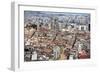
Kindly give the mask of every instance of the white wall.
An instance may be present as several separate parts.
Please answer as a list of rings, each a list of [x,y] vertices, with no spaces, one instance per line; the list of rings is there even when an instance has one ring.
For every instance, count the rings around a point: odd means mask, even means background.
[[[95,30],[96,30],[95,34],[96,38],[94,38],[95,40],[94,42],[98,44],[96,46],[95,44],[95,49],[98,49],[97,53],[96,51],[98,58],[98,67],[76,67],[78,68],[73,67],[57,69],[58,68],[53,69],[41,70],[33,71],[29,71],[29,73],[34,73],[32,72],[39,73],[51,73],[51,72],[55,73],[53,72],[58,73],[69,73],[67,72],[72,73],[98,73],[100,70],[99,71],[100,67],[100,56],[99,52],[100,50],[99,45],[100,41],[99,43],[100,37],[99,39],[100,35],[100,32],[99,34],[100,28],[100,6],[99,2],[100,4],[99,0],[33,0],[33,2],[35,4],[48,4],[48,5],[52,4],[57,5],[55,4],[64,5],[71,4],[71,5],[75,4],[74,5],[94,6],[98,9],[97,12],[97,24],[95,24],[96,28]],[[11,8],[11,0],[1,0],[0,3],[0,73],[11,73],[13,72],[9,70],[10,66],[10,60],[11,56],[10,58],[11,48],[11,37],[10,39],[11,35],[10,36],[11,32],[11,10],[10,12]],[[32,1],[32,0],[25,0],[28,1]],[[18,0],[21,1],[25,1],[23,0]],[[23,72],[25,73],[25,71]],[[26,72],[28,72],[27,70]]]

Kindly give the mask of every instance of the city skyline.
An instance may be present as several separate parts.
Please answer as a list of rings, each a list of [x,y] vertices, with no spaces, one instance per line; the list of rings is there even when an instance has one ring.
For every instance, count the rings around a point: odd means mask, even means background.
[[[32,20],[32,16],[34,18],[35,17],[39,17],[40,20],[46,20],[44,19],[49,20],[51,19],[49,18],[54,18],[54,17],[58,18],[58,21],[63,21],[64,23],[69,22],[71,22],[78,23],[79,25],[80,21],[84,21],[80,23],[83,24],[83,23],[86,24],[90,24],[90,14],[88,13],[76,13],[72,12],[74,13],[70,12],[57,12],[43,11],[24,11],[24,19],[26,23],[28,20]]]

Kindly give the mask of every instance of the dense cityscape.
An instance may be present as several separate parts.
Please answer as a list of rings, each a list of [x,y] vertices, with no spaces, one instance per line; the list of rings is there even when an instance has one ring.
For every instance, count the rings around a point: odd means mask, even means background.
[[[36,61],[46,61],[63,60],[67,60],[84,59],[89,59],[90,57],[90,14],[86,13],[78,13],[60,12],[56,12],[32,11],[24,11],[24,60],[25,62]]]

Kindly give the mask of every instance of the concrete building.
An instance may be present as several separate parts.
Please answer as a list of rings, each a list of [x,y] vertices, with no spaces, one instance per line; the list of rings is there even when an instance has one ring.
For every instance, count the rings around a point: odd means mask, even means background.
[[[59,58],[60,54],[60,47],[58,46],[54,46],[53,50],[54,58],[55,59]]]
[[[32,55],[31,61],[32,60],[37,60],[37,52],[35,50]]]
[[[86,25],[80,24],[82,25],[77,25],[77,29],[83,31],[88,31],[89,30],[88,25]]]

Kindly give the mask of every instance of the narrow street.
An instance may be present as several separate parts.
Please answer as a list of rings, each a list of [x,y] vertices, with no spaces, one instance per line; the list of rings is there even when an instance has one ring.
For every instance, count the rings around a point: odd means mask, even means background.
[[[60,55],[60,60],[65,60],[66,58],[66,56],[64,54],[64,49]]]

